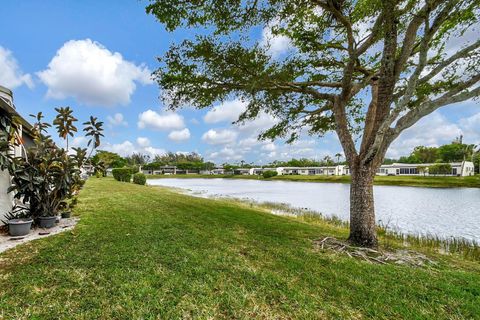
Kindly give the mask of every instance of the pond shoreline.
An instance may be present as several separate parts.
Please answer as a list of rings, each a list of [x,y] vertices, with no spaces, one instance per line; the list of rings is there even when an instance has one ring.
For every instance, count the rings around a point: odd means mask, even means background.
[[[408,235],[419,237],[479,242],[480,219],[473,213],[480,209],[480,190],[473,188],[439,189],[425,188],[415,188],[400,186],[380,186],[375,189],[375,202],[377,217],[377,224],[392,233]],[[147,180],[149,185],[172,187],[181,192],[190,195],[205,198],[213,198],[232,199],[236,201],[253,202],[257,204],[268,203],[278,206],[289,207],[289,211],[307,212],[311,214],[315,213],[327,219],[337,220],[347,223],[349,218],[349,190],[347,185],[338,183],[324,184],[303,184],[296,182],[256,180],[220,179],[172,179]],[[452,220],[452,212],[456,213]]]
[[[480,188],[480,175],[466,177],[453,177],[427,176],[423,177],[413,176],[375,176],[374,185],[391,186],[419,187],[434,188]],[[191,174],[189,175],[147,175],[147,179],[167,179],[171,178],[186,179],[227,179],[250,180],[273,181],[287,181],[298,182],[321,183],[339,183],[350,184],[350,176],[313,176],[291,175],[282,175],[267,179],[260,176],[252,175],[207,175]]]

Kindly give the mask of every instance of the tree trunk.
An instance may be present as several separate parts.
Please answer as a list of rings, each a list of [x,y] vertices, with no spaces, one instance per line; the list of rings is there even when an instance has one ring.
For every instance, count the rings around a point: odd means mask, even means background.
[[[356,245],[367,247],[376,247],[377,245],[376,229],[374,203],[373,188],[373,179],[375,175],[375,170],[373,166],[362,166],[352,167],[351,173],[350,200],[350,230],[349,241]]]

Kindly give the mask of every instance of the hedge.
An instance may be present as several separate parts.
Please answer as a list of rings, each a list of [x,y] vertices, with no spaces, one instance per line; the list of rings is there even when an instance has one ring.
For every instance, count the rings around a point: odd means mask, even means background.
[[[278,175],[277,171],[269,170],[265,171],[264,171],[262,175],[263,175],[263,178],[270,178]]]
[[[113,176],[117,181],[130,182],[132,174],[132,173],[130,168],[116,168],[112,170],[112,174]]]
[[[147,180],[145,174],[141,173],[137,173],[133,175],[133,183],[141,185],[145,185]]]

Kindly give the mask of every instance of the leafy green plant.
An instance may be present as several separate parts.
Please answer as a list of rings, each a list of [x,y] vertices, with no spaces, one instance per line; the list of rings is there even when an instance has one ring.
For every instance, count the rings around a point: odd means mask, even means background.
[[[68,199],[73,199],[84,184],[81,174],[81,169],[88,160],[86,148],[72,148],[73,154],[68,153],[68,136],[72,137],[77,130],[74,124],[77,119],[73,117],[72,110],[67,106],[66,108],[56,108],[58,114],[53,123],[56,127],[59,137],[67,141],[67,149],[59,148],[48,134],[47,129],[52,125],[43,121],[44,117],[41,112],[35,115],[30,115],[37,120],[32,129],[34,144],[35,145],[25,150],[25,155],[21,157],[13,157],[7,167],[12,178],[12,183],[7,192],[14,192],[14,197],[23,203],[28,210],[31,217],[52,216],[57,215],[60,211],[68,209],[75,204],[75,200],[68,202]],[[102,134],[102,123],[91,117],[84,130],[87,136],[91,136],[92,151],[100,145],[100,138]]]
[[[0,221],[5,224],[8,224],[8,220],[17,219],[26,219],[30,218],[30,213],[27,206],[17,204],[12,207],[12,209],[3,217],[6,219]]]
[[[441,163],[437,163],[427,168],[430,175],[434,175],[441,174],[445,175],[453,173],[452,172],[452,167],[450,164],[446,163],[447,164]]]
[[[141,173],[135,173],[133,176],[133,183],[141,185],[145,185],[147,180],[145,174]]]
[[[99,121],[96,117],[91,116],[89,120],[89,121],[82,123],[86,127],[82,130],[87,133],[84,135],[91,138],[90,139],[87,144],[87,146],[91,146],[91,150],[89,156],[90,158],[90,156],[94,150],[100,146],[101,137],[104,137],[103,132],[103,122]]]
[[[53,122],[53,124],[56,128],[60,138],[67,140],[66,141],[66,149],[68,150],[69,145],[68,136],[73,137],[75,132],[77,132],[77,127],[73,124],[78,121],[73,115],[73,110],[69,107],[62,107],[58,108],[55,108],[57,115]]]
[[[278,175],[279,174],[275,171],[271,170],[266,170],[268,171],[264,171],[262,175],[264,179],[265,178],[271,178]]]
[[[112,170],[112,174],[115,179],[115,180],[125,182],[130,182],[132,176],[132,172],[130,168],[116,168]]]
[[[48,124],[42,122],[43,117],[40,112],[36,117],[38,121],[34,127],[35,131],[34,146],[27,150],[25,157],[18,157],[14,158],[15,165],[11,167],[10,174],[12,177],[12,184],[8,191],[14,193],[14,198],[18,199],[26,206],[28,205],[31,216],[35,218],[41,216],[51,216],[56,215],[62,206],[64,201],[71,192],[72,176],[76,174],[76,169],[73,163],[66,160],[69,156],[64,149],[58,148],[50,137],[41,134],[42,128],[47,128]]]
[[[5,170],[9,168],[13,164],[12,160],[11,147],[18,145],[18,140],[16,136],[17,126],[14,119],[10,119],[7,115],[1,115],[0,118],[0,170]]]

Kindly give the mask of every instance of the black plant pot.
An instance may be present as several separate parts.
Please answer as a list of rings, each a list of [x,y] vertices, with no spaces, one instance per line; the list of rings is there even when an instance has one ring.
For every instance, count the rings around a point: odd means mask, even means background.
[[[9,234],[16,237],[19,236],[24,236],[28,234],[29,234],[33,220],[31,219],[12,219],[8,221],[9,230]]]
[[[62,220],[63,219],[66,219],[71,217],[71,212],[69,211],[65,212],[64,211],[61,215]]]
[[[40,228],[51,228],[55,226],[55,224],[57,217],[55,216],[49,216],[47,217],[38,217],[38,223]]]

